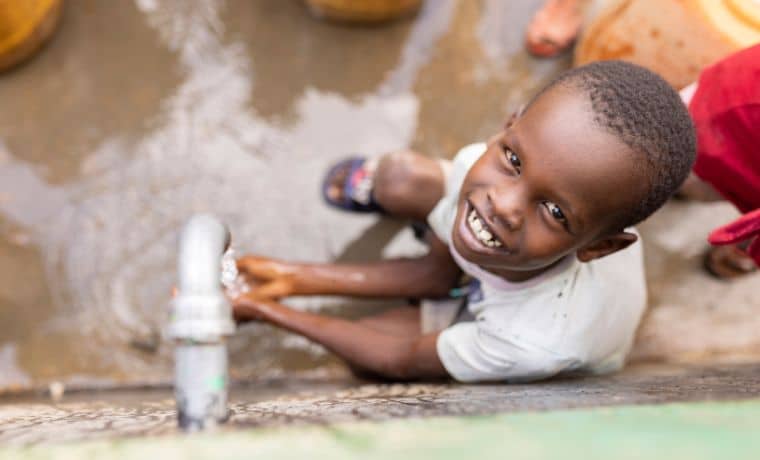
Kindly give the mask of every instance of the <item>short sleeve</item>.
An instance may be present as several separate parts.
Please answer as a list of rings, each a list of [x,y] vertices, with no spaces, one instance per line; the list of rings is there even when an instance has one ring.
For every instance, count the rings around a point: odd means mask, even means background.
[[[464,147],[458,152],[452,162],[450,170],[446,178],[445,190],[445,194],[430,213],[427,218],[428,223],[433,231],[440,240],[450,245],[451,233],[456,216],[460,190],[465,177],[472,166],[486,150],[488,146],[484,143],[475,143]]]
[[[437,353],[447,372],[456,380],[462,382],[502,381],[523,382],[544,379],[555,375],[578,364],[576,360],[565,358],[523,342],[513,337],[497,337],[479,328],[477,321],[455,324],[442,332],[437,341]]]

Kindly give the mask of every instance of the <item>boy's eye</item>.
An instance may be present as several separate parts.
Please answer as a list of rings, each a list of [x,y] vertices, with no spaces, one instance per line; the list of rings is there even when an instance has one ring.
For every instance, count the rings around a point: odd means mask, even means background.
[[[506,146],[501,146],[504,152],[508,161],[515,169],[518,173],[520,172],[521,164],[519,157],[512,151]]]
[[[555,204],[551,202],[545,202],[544,204],[553,218],[561,222],[566,223],[567,219],[561,209]]]

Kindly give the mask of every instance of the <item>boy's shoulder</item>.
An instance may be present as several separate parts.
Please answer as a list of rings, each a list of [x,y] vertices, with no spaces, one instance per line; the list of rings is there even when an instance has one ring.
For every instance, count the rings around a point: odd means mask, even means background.
[[[627,248],[604,257],[588,262],[580,262],[571,254],[554,267],[540,275],[527,281],[516,283],[512,283],[480,269],[474,276],[482,280],[486,278],[486,291],[494,297],[508,299],[516,296],[520,302],[530,301],[533,297],[540,297],[547,308],[553,304],[570,304],[576,310],[582,308],[606,310],[608,305],[620,297],[638,304],[645,298],[646,290],[642,245],[639,240]],[[630,228],[626,231],[639,235],[634,229]],[[550,298],[544,299],[547,294]]]
[[[626,350],[646,305],[646,290],[641,243],[637,242],[626,249],[598,260],[582,263],[573,258],[543,276],[526,283],[516,283],[506,287],[487,282],[483,283],[482,300],[471,305],[470,310],[478,319],[482,328],[502,337],[506,336],[557,354],[574,357],[583,362],[595,362],[602,356],[617,350]]]
[[[427,217],[427,221],[436,236],[443,242],[448,245],[450,241],[451,232],[456,214],[456,209],[461,188],[465,177],[474,163],[484,154],[487,148],[487,143],[474,143],[461,148],[451,161],[443,161],[441,164],[445,178],[445,193]]]
[[[570,259],[552,276],[519,286],[513,290],[504,290],[481,280],[481,299],[474,293],[468,308],[477,321],[457,323],[442,332],[437,343],[438,354],[447,370],[453,377],[461,381],[497,380],[530,381],[569,371],[604,373],[616,370],[622,365],[631,345],[646,302],[640,242],[598,261],[583,263]]]
[[[453,163],[461,165],[468,169],[484,154],[487,149],[487,143],[483,142],[480,142],[469,144],[461,148],[456,154],[453,159]]]

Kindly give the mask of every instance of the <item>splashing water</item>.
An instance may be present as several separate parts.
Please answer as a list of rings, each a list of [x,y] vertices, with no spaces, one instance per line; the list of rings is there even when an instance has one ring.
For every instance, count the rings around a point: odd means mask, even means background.
[[[239,272],[236,265],[235,251],[230,246],[221,258],[221,283],[224,287],[226,293],[229,298],[233,299],[249,291],[249,287],[244,278]]]

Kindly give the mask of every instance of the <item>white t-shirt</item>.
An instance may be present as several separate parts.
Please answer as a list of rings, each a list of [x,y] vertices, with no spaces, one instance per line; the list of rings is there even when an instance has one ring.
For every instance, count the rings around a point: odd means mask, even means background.
[[[456,215],[459,192],[468,170],[485,151],[486,144],[472,144],[462,149],[455,158],[447,178],[445,195],[427,217],[434,233],[445,243],[462,270],[480,281],[481,295],[471,299],[468,308],[476,321],[457,323],[441,332],[437,342],[437,352],[444,366],[452,377],[462,382],[485,381],[528,381],[542,379],[566,372],[606,373],[622,368],[646,304],[646,292],[641,244],[637,242],[626,249],[587,263],[581,263],[572,254],[538,277],[522,282],[509,282],[463,259],[451,245],[451,235]]]

